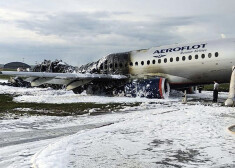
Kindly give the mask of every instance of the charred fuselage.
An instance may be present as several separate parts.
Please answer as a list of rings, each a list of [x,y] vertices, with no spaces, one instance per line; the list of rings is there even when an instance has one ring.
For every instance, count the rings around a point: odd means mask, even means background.
[[[123,53],[116,53],[106,56],[95,62],[89,63],[80,67],[78,70],[78,73],[83,73],[100,74],[119,75],[117,74],[124,75],[128,75],[129,73],[130,52],[127,52]],[[93,81],[83,86],[81,86],[75,89],[74,90],[75,93],[79,93],[83,91],[84,89],[89,94],[106,94],[110,95],[113,94],[118,93],[124,90],[124,85],[130,80],[126,79],[122,80],[106,79],[103,79],[99,80]]]

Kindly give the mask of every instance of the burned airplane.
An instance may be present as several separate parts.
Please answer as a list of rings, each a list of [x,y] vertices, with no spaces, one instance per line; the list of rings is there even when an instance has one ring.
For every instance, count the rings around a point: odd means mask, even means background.
[[[26,81],[30,81],[32,86],[39,86],[46,83],[51,84],[65,85],[67,90],[73,90],[74,93],[79,94],[85,91],[89,94],[107,95],[123,94],[127,96],[138,96],[150,98],[165,98],[169,95],[170,89],[186,90],[185,89],[191,90],[194,86],[213,83],[215,80],[220,83],[225,83],[229,82],[231,74],[231,68],[235,63],[235,39],[221,39],[219,40],[185,44],[177,44],[165,46],[155,47],[148,49],[138,50],[120,53],[116,53],[108,55],[95,62],[84,65],[77,69],[73,69],[67,72],[53,72],[53,70],[41,72],[14,72],[2,71],[1,75],[10,75],[14,76],[27,77]]]

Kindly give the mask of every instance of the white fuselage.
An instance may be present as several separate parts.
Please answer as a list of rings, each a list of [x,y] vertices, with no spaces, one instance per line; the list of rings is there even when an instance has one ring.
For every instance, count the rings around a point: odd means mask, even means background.
[[[174,85],[189,84],[202,84],[211,83],[215,80],[221,83],[229,82],[232,70],[232,66],[235,65],[235,39],[219,39],[221,40],[182,44],[178,44],[156,47],[145,50],[132,51],[130,59],[133,66],[130,66],[130,75],[134,78],[146,78],[156,76],[161,76],[167,78],[170,84]]]

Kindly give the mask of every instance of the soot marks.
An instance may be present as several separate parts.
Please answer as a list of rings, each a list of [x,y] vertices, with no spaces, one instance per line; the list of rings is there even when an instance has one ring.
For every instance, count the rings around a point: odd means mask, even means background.
[[[196,159],[196,156],[200,155],[198,154],[200,153],[196,150],[190,149],[183,151],[182,150],[172,151],[174,154],[169,156],[161,161],[157,162],[154,162],[159,165],[163,165],[167,167],[174,167],[179,168],[184,167],[180,164],[182,163],[189,163],[189,162],[194,165],[197,165],[194,163],[203,163],[203,161],[201,160]],[[175,164],[175,163],[179,163],[179,164]]]
[[[190,149],[186,149],[184,150],[177,150],[167,151],[168,155],[163,160],[156,162],[155,162],[158,166],[161,165],[164,167],[174,167],[179,168],[184,167],[180,164],[183,163],[190,163],[195,164],[200,163],[204,163],[208,160],[201,160],[196,157],[200,154],[198,150]],[[164,148],[161,146],[170,146],[169,148],[170,150],[172,145],[173,147],[174,143],[173,140],[165,139],[166,140],[154,139],[151,143],[147,144],[150,146],[144,150],[146,150],[150,152],[153,152],[157,154],[158,152],[163,151],[160,149]],[[176,163],[178,164],[175,164]]]
[[[166,140],[164,141],[156,139],[154,140],[150,143],[151,146],[158,147],[163,144],[172,145],[173,143],[173,141],[171,140]]]
[[[156,162],[157,165],[163,165],[162,168],[172,168],[173,167],[178,168],[182,168],[182,166],[174,164],[169,163],[165,161],[160,161],[162,162]]]
[[[150,143],[148,144],[150,147],[145,149],[145,150],[150,151],[154,151],[155,148],[160,147],[160,146],[165,144],[166,145],[172,145],[173,143],[173,141],[171,140],[166,139],[166,140],[163,141],[163,140],[156,139],[154,140]]]
[[[198,154],[199,156],[199,151],[191,149],[190,149],[186,151],[179,150],[175,152],[177,153],[173,155],[170,157],[174,157],[177,161],[182,163],[200,161],[195,158]]]

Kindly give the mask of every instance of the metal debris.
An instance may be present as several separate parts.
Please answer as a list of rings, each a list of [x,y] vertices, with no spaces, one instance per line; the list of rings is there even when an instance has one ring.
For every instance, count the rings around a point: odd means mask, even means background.
[[[24,81],[22,78],[18,77],[13,77],[9,79],[8,82],[8,83],[3,82],[2,84],[0,81],[0,85],[6,86],[21,87],[27,87],[27,88],[31,87],[31,86],[30,82]]]
[[[33,69],[33,72],[46,72],[63,73],[71,73],[75,71],[76,71],[76,67],[69,65],[61,60],[56,60],[52,62],[51,60],[45,60],[40,64],[36,65]]]

